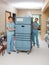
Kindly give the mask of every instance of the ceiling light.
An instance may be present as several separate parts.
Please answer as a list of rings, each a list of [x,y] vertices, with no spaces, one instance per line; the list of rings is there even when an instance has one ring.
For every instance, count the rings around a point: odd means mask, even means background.
[[[11,4],[12,6],[17,8],[18,9],[41,9],[43,7],[43,3],[42,2],[38,3],[40,2],[16,2],[18,3],[13,3]]]

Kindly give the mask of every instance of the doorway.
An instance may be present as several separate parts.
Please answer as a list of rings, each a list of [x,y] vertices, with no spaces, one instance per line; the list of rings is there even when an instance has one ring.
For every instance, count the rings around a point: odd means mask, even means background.
[[[7,11],[5,11],[5,33],[6,31],[6,25],[8,21],[8,17],[11,16],[11,12]]]
[[[41,14],[32,14],[33,18],[33,22],[34,22],[35,18],[38,18],[39,30],[38,28],[40,34],[41,32]]]
[[[13,20],[15,24],[15,22],[16,14],[14,12],[13,14]]]

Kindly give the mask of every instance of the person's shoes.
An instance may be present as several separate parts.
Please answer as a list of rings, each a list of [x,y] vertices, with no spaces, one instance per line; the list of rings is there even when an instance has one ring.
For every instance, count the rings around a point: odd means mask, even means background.
[[[16,50],[11,51],[14,52],[16,52]]]
[[[11,52],[8,52],[8,54],[11,54]]]
[[[13,52],[16,52],[16,50],[13,50]]]

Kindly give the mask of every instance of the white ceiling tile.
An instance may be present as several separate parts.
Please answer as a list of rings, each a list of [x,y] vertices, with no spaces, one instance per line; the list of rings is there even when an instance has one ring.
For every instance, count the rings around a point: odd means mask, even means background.
[[[15,6],[16,8],[22,8],[23,9],[23,8],[26,8],[27,9],[28,8],[29,9],[29,8],[32,9],[32,8],[39,9],[42,8],[42,5],[44,0],[0,0],[0,2],[8,3],[8,4],[14,4],[13,6]],[[25,6],[27,2],[27,7]],[[35,7],[34,4],[31,3],[35,3]],[[25,4],[23,5],[23,4]],[[22,6],[24,6],[22,7]],[[28,4],[29,3],[29,4]],[[16,5],[17,4],[17,5]],[[32,6],[31,5],[32,5]],[[34,6],[34,7],[33,6]]]

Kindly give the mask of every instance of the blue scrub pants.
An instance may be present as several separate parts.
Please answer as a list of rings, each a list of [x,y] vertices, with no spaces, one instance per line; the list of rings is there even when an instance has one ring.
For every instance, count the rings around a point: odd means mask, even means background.
[[[39,46],[38,34],[38,30],[37,32],[33,32],[32,36],[33,44],[33,45],[37,44],[35,45]]]
[[[10,52],[14,50],[14,36],[12,35],[7,35],[7,52]]]

